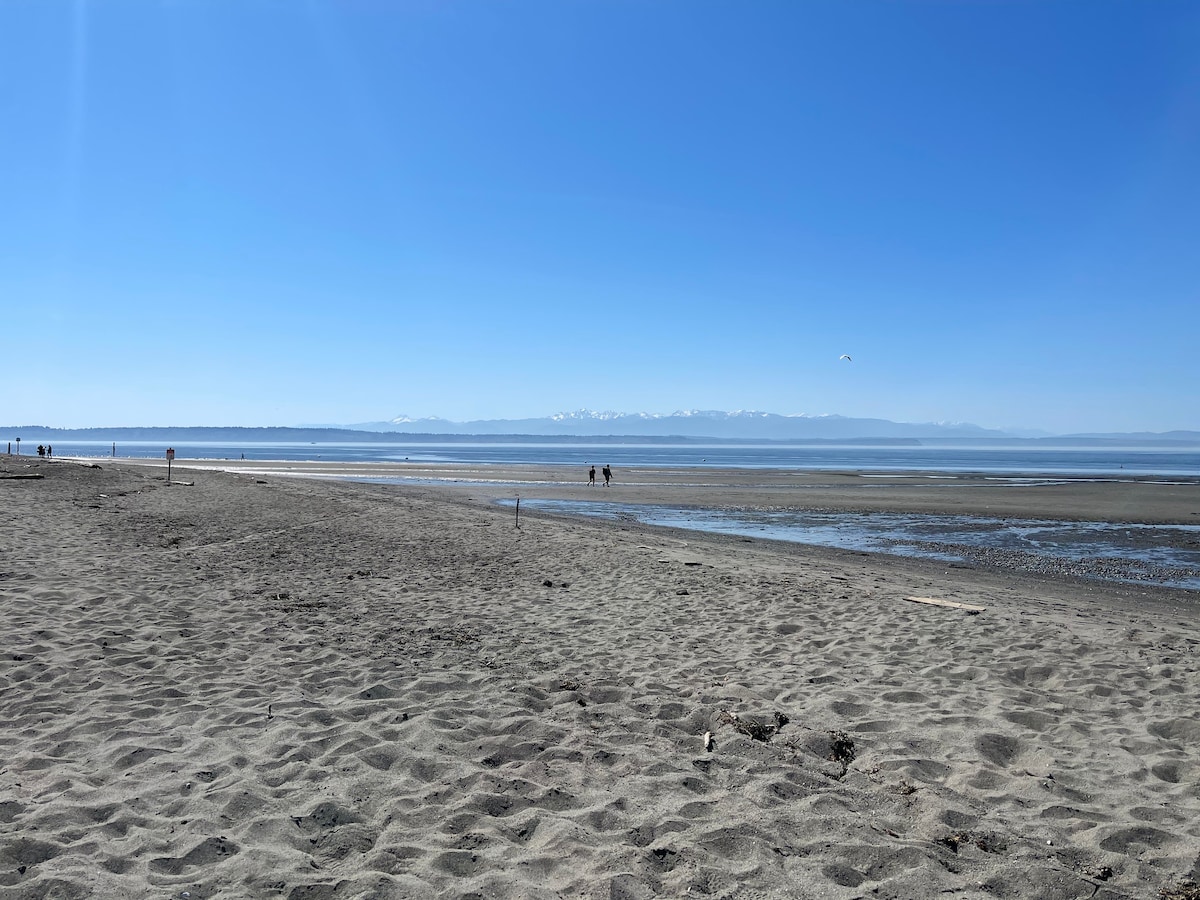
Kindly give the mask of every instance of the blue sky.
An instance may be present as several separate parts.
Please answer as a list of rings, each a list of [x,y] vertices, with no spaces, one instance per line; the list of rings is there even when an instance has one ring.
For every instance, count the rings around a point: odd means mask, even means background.
[[[572,409],[666,412],[682,409],[740,409],[1034,427],[1052,431],[1200,429],[1200,3],[983,0],[716,2],[704,0],[393,0],[0,0],[0,423],[69,426],[350,424],[403,414],[460,420],[536,416]]]

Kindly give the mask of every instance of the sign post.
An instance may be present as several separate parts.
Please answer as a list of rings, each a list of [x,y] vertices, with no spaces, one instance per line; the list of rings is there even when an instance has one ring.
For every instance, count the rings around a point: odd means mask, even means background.
[[[171,484],[171,470],[172,462],[175,456],[175,452],[173,448],[168,448],[166,452],[166,457],[168,464],[168,472],[167,483]]]

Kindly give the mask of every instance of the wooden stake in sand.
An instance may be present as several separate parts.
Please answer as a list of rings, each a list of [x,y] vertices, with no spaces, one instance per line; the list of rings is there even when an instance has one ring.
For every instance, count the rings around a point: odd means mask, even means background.
[[[977,614],[985,610],[987,607],[936,598],[920,597],[904,597],[907,601],[963,610],[970,614]]]
[[[168,448],[166,451],[166,457],[168,464],[168,470],[167,483],[171,484],[171,468],[175,453],[174,448]]]

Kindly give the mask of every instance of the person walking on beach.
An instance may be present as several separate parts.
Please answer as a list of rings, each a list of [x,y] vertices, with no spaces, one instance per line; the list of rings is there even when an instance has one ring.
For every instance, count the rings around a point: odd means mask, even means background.
[[[612,474],[610,467],[606,464],[602,469],[602,473],[604,480],[604,486],[609,486],[610,481]]]
[[[595,482],[595,478],[596,472],[594,465],[590,467],[588,474],[588,486],[594,486]]]

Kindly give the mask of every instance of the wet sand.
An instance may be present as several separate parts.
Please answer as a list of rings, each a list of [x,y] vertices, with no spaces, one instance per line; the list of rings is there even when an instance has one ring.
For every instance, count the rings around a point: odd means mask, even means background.
[[[463,464],[308,462],[243,460],[187,460],[176,463],[175,472],[222,470],[256,475],[397,480],[444,487],[458,495],[487,499],[511,498],[518,496],[563,499],[606,499],[624,503],[663,503],[711,507],[797,508],[838,510],[987,515],[1089,521],[1200,525],[1200,479],[1184,477],[1136,476],[1116,478],[968,473],[953,475],[936,472],[825,472],[643,467],[616,470],[612,484],[606,489],[598,473],[595,487],[586,485],[586,469],[560,466],[506,466]],[[128,460],[136,464],[166,469],[162,460]]]
[[[605,497],[622,502],[920,511],[1196,525],[1200,487],[1142,482],[1021,485],[857,475],[618,470],[613,488],[568,482],[566,470],[405,467],[428,484],[376,485],[293,478],[257,463],[175,463],[170,486],[163,465],[0,458],[0,636],[0,897],[29,897],[546,898],[1156,897],[1200,880],[1200,730],[1195,713],[1200,622],[1189,592],[1097,583],[523,513],[493,505],[497,497]],[[915,596],[985,607],[982,612],[908,601]]]

